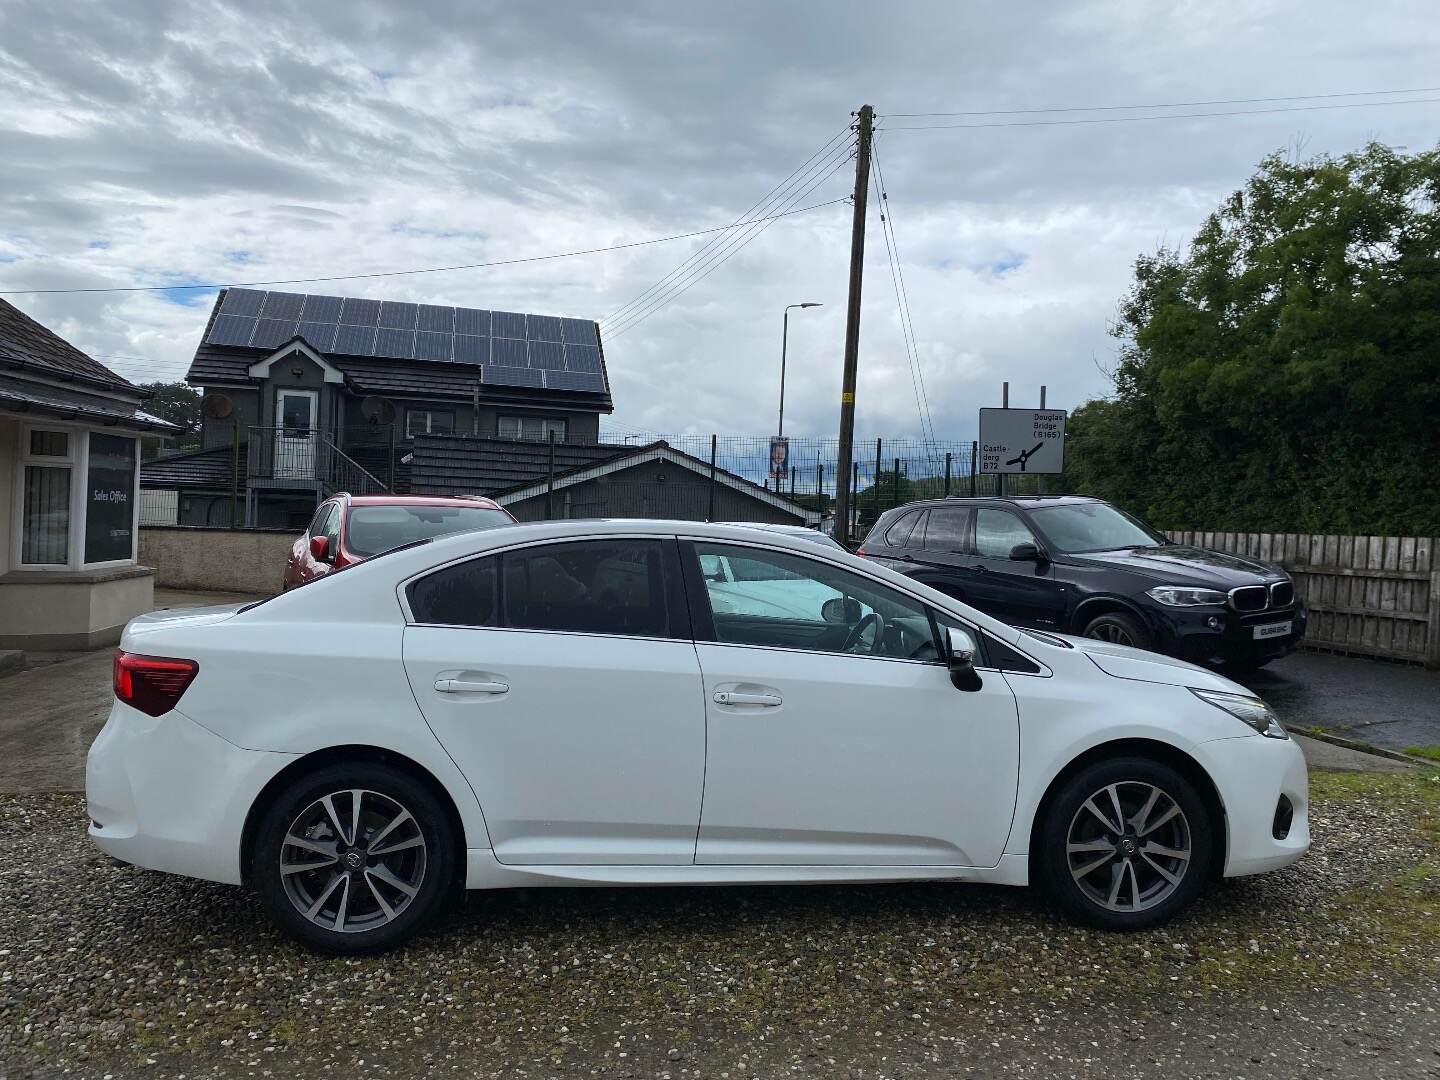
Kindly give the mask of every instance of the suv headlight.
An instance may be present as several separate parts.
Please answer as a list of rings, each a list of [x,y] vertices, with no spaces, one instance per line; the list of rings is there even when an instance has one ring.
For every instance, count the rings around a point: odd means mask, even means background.
[[[1257,697],[1196,689],[1192,688],[1192,694],[1232,715],[1263,736],[1275,739],[1288,739],[1288,735],[1276,715],[1264,701]]]
[[[1164,606],[1185,607],[1223,605],[1227,599],[1227,594],[1216,590],[1204,588],[1165,585],[1152,588],[1145,594]]]

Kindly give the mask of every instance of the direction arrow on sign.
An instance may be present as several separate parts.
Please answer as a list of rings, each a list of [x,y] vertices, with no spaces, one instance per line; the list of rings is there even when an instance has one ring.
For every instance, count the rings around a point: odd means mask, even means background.
[[[1066,412],[1062,410],[1041,410],[982,408],[980,412],[979,446],[980,472],[1015,474],[1057,474],[1063,471]]]

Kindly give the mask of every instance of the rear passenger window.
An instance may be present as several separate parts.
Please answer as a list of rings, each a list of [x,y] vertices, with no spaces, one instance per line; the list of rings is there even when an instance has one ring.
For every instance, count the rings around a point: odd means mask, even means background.
[[[885,545],[892,547],[905,547],[910,540],[914,529],[921,516],[921,511],[913,511],[902,516],[888,529],[883,538]]]
[[[963,508],[952,507],[931,509],[925,530],[923,545],[928,550],[943,552],[959,552],[964,549],[966,528],[968,523],[969,511]]]
[[[497,583],[498,557],[487,557],[449,566],[416,581],[409,586],[408,597],[414,622],[425,624],[483,627],[496,625]]]
[[[592,541],[544,545],[503,554],[502,588],[505,625],[514,628],[655,637],[668,636],[671,629],[662,543],[655,540]]]

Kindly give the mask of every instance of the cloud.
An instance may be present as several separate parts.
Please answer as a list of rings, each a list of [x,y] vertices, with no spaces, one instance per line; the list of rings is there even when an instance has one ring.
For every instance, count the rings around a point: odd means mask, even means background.
[[[1069,408],[1106,389],[1110,322],[1136,255],[1182,241],[1268,151],[1304,142],[1304,152],[1345,152],[1371,137],[1417,149],[1430,146],[1438,105],[1114,124],[901,131],[906,113],[1152,103],[1428,85],[1440,29],[1423,0],[1369,9],[1363,21],[1338,1],[1186,3],[1158,9],[1125,3],[974,5],[904,2],[878,9],[858,3],[596,4],[214,2],[76,5],[14,0],[0,9],[0,149],[6,196],[0,207],[0,289],[265,280],[469,263],[621,243],[731,222],[849,122],[851,110],[868,100],[884,115],[878,147],[934,428],[943,436],[970,439],[978,407],[996,402],[1001,386]],[[837,421],[850,229],[847,207],[838,206],[778,222],[648,320],[608,342],[618,430],[766,433],[777,408],[781,310],[790,302],[823,302],[791,318],[785,427],[794,434],[833,434]],[[707,242],[705,237],[621,252],[491,270],[330,284],[325,291],[600,318],[629,302]],[[22,307],[78,344],[142,380],[183,374],[205,323],[206,305],[181,293],[15,297]],[[867,252],[857,426],[862,436],[918,434],[919,409],[876,211]],[[850,193],[844,167],[811,196],[821,202]],[[1024,120],[991,116],[937,122]]]

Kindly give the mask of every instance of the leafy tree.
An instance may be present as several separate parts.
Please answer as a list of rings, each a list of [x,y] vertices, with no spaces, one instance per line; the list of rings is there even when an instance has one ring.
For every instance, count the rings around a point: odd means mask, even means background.
[[[1406,156],[1372,143],[1354,154],[1292,163],[1277,153],[1265,159],[1249,182],[1209,216],[1186,251],[1163,249],[1136,262],[1134,283],[1112,329],[1120,344],[1113,399],[1086,403],[1071,417],[1065,482],[1070,488],[1104,496],[1168,528],[1435,535],[1440,528],[1440,150]]]
[[[174,438],[174,447],[185,448],[199,445],[201,426],[201,394],[184,382],[151,382],[140,387],[154,395],[144,408],[149,412],[179,426],[181,430]]]

